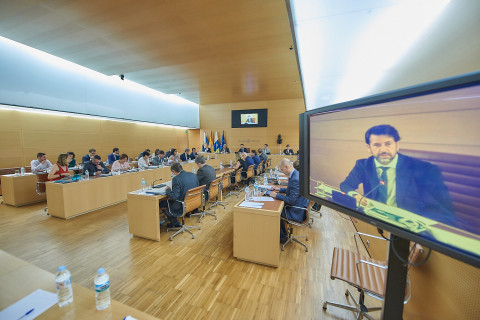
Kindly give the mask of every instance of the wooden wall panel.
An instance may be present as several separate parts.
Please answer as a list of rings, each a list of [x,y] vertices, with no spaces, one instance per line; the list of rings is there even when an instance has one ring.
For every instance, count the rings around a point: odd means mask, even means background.
[[[267,143],[273,153],[279,153],[288,143],[296,152],[299,148],[299,114],[305,112],[304,99],[287,99],[285,100],[257,101],[251,102],[233,103],[206,105],[200,105],[200,140],[203,139],[203,130],[207,130],[207,133],[218,131],[219,135],[219,140],[223,130],[225,135],[228,146],[232,150],[237,150],[242,142],[247,148],[256,148],[263,147],[263,143]],[[231,110],[260,109],[262,108],[268,108],[268,120],[266,128],[231,128]],[[278,133],[282,135],[283,143],[279,146],[276,142]]]
[[[126,153],[133,158],[148,147],[152,152],[157,148],[167,149],[173,147],[184,149],[188,144],[188,138],[185,129],[103,120],[25,112],[9,110],[0,110],[0,167],[28,166],[38,152],[45,152],[49,160],[54,163],[59,153],[73,151],[78,158],[86,154],[89,148],[96,148],[99,155],[104,159],[112,152],[113,147],[119,147],[121,153]]]

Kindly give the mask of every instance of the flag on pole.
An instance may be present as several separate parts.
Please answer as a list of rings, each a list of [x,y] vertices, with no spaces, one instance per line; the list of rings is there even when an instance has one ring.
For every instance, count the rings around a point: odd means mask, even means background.
[[[204,129],[204,137],[202,147],[202,151],[205,152],[207,151],[204,144],[207,144],[208,146],[209,142],[209,141],[207,137],[206,131]]]
[[[224,135],[224,130],[222,133],[221,148],[222,151],[225,144],[226,146],[226,143]]]
[[[209,147],[212,148],[214,147],[214,143],[213,136],[212,130],[209,138]]]
[[[214,141],[214,151],[215,153],[219,153],[220,151],[220,147],[218,139],[218,133],[216,130]]]

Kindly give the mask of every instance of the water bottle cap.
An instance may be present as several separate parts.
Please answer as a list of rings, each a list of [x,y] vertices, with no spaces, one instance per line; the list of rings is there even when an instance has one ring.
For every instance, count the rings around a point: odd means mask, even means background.
[[[66,266],[64,265],[60,266],[59,266],[57,270],[60,272],[61,271],[65,270],[66,268]]]
[[[105,269],[103,268],[99,268],[97,272],[98,274],[102,274],[105,273]]]

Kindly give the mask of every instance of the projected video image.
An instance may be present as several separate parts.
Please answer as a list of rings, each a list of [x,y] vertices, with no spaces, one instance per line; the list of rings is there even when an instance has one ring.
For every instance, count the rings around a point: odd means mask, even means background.
[[[424,233],[430,237],[444,241],[457,242],[442,235],[442,231],[447,229],[461,237],[463,230],[469,232],[462,236],[479,238],[480,231],[480,133],[478,122],[480,118],[480,85],[442,92],[374,105],[310,115],[310,193],[317,196],[416,233]],[[480,254],[480,248],[469,248],[466,243],[464,250]]]
[[[258,124],[258,114],[256,113],[253,113],[249,114],[241,114],[241,124],[243,125],[248,124],[246,125],[251,124],[253,125]]]

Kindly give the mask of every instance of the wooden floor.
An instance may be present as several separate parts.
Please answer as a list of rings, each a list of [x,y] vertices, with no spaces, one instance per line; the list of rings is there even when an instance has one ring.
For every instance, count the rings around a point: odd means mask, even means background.
[[[177,236],[172,243],[162,227],[161,242],[133,238],[128,231],[127,202],[68,220],[63,220],[44,215],[45,203],[16,208],[4,205],[0,205],[0,248],[39,267],[54,273],[59,265],[65,264],[72,274],[72,281],[93,290],[93,277],[99,267],[105,267],[110,275],[111,292],[114,299],[162,319],[355,319],[353,313],[330,307],[326,312],[321,308],[325,299],[342,303],[346,303],[345,290],[348,286],[340,280],[333,281],[329,278],[333,246],[354,249],[352,223],[330,209],[322,207],[323,216],[313,213],[315,221],[312,228],[304,228],[295,232],[308,235],[308,254],[300,245],[294,244],[287,247],[281,254],[279,269],[240,261],[232,257],[233,225],[232,204],[240,199],[234,196],[229,198],[230,204],[226,209],[217,208],[218,222],[208,215],[202,222],[202,231],[194,230],[195,240],[187,234]],[[190,218],[186,224],[194,224],[198,219]],[[371,305],[379,306],[375,300]],[[379,319],[380,313],[376,312],[375,316]]]

